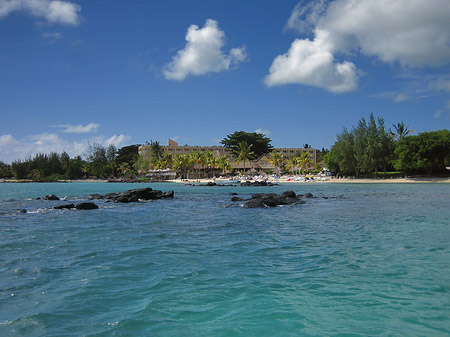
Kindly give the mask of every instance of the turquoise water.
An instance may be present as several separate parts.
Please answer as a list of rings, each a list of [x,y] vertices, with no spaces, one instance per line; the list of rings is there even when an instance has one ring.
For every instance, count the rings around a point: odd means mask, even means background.
[[[77,183],[31,184],[0,184],[0,336],[450,336],[450,184],[297,184],[269,187],[195,187],[171,184],[135,184]],[[68,197],[68,202],[84,200],[88,194],[120,191],[145,186],[163,190],[175,189],[175,199],[131,204],[98,203],[101,209],[92,211],[52,210],[48,208],[65,202],[32,199],[49,194]],[[302,193],[310,192],[317,196],[304,204],[266,209],[246,209],[230,202],[230,192],[237,192],[242,198],[257,192],[282,192],[289,189]],[[27,214],[15,213],[16,209],[27,209]]]

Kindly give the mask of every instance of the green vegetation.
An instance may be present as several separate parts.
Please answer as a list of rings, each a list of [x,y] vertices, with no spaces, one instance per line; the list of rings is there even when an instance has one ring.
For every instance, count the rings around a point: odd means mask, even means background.
[[[244,171],[245,173],[245,162],[254,159],[255,152],[252,150],[253,144],[249,144],[245,141],[241,141],[238,145],[233,151],[236,156],[237,156],[235,160],[236,163],[241,163],[239,162],[243,161]]]
[[[408,135],[413,132],[401,122],[394,126],[395,132],[390,130],[386,131],[384,127],[384,122],[382,118],[376,119],[371,113],[369,123],[363,117],[356,127],[349,131],[345,128],[342,133],[338,134],[336,143],[332,146],[331,151],[324,155],[323,160],[328,169],[332,170],[339,174],[360,177],[373,175],[378,178],[378,172],[383,171],[386,178],[388,170],[400,170],[408,174],[447,174],[446,167],[450,166],[450,130],[444,130],[429,132],[424,132],[418,135]]]
[[[5,178],[9,178],[13,176],[13,172],[10,165],[3,163],[5,162],[0,161],[0,179]]]
[[[260,133],[254,132],[250,133],[243,131],[237,131],[232,134],[228,135],[220,142],[225,148],[229,148],[234,152],[236,152],[238,148],[240,143],[244,142],[248,145],[252,145],[252,150],[254,153],[255,159],[265,154],[270,153],[273,147],[270,143],[271,139],[267,137]]]
[[[44,154],[40,153],[31,158],[23,160],[16,160],[10,166],[0,162],[0,178],[29,179],[35,181],[55,181],[69,179],[104,178],[113,177],[117,177],[119,173],[124,175],[135,173],[132,169],[138,157],[138,145],[125,146],[117,151],[114,145],[110,145],[106,148],[99,144],[95,143],[90,145],[84,159],[79,156],[72,158],[65,152],[60,154],[52,152],[49,154]]]
[[[159,170],[170,169],[177,173],[177,175],[183,178],[203,178],[212,177],[218,174],[225,174],[232,170],[228,157],[225,154],[218,158],[214,156],[213,152],[209,151],[203,152],[195,151],[188,154],[181,154],[173,156],[169,153],[160,153],[160,159],[153,157],[152,160],[146,160],[143,156],[138,157],[135,166],[139,173],[143,173],[152,170]]]
[[[431,132],[425,132],[415,136],[408,136],[399,141],[395,149],[395,160],[393,161],[394,167],[398,170],[402,170],[410,172],[431,174],[445,171],[445,167],[450,167],[450,130],[442,130]]]

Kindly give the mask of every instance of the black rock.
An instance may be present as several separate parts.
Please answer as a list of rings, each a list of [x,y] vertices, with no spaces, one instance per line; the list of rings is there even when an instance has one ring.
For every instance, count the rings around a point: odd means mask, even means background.
[[[91,200],[98,199],[102,199],[103,196],[99,194],[93,194],[89,196],[90,201]]]
[[[91,202],[82,202],[84,203],[79,203],[74,207],[78,210],[86,210],[97,209],[99,208],[95,203]]]
[[[297,195],[292,191],[287,191],[281,194],[269,193],[261,193],[253,194],[250,200],[247,201],[244,205],[245,208],[253,208],[274,207],[280,205],[288,205],[296,203],[303,203]]]
[[[90,199],[103,199],[107,201],[112,201],[116,203],[123,203],[136,202],[140,200],[154,200],[164,198],[173,198],[174,194],[174,191],[163,192],[159,190],[154,190],[148,187],[148,188],[135,189],[129,190],[124,192],[110,193],[104,195],[94,194],[90,196]]]
[[[246,200],[239,197],[234,196],[234,197],[231,198],[232,203],[233,202],[239,201],[243,201]]]
[[[281,194],[283,196],[281,197],[290,198],[296,198],[297,196],[295,192],[291,190],[290,191],[286,191]]]
[[[235,192],[231,192],[231,193],[228,194],[230,195],[237,195],[239,194]]]
[[[61,205],[58,206],[54,206],[53,209],[72,209],[76,207],[73,203],[69,204]]]
[[[16,213],[27,213],[27,210],[25,209],[18,209],[17,208]]]
[[[55,195],[48,195],[42,198],[45,200],[60,200],[60,198]]]
[[[253,187],[258,186],[273,186],[277,185],[270,182],[262,181],[255,181],[253,182],[247,181],[240,183],[240,186],[244,186],[245,187],[249,186]]]

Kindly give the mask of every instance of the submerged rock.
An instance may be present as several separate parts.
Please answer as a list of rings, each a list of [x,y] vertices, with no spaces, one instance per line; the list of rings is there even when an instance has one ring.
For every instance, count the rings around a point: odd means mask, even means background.
[[[78,210],[85,210],[98,209],[99,207],[95,203],[91,202],[82,202],[84,203],[79,203],[74,207]]]
[[[60,200],[60,198],[55,195],[51,194],[53,195],[48,195],[43,197],[44,200]]]
[[[278,185],[273,183],[264,181],[255,181],[253,182],[249,181],[245,181],[240,184],[240,186],[244,186],[245,187],[249,186],[253,187],[258,186],[273,186]]]
[[[300,198],[294,191],[286,191],[281,194],[271,193],[261,193],[253,194],[251,198],[242,206],[245,208],[255,208],[274,207],[280,205],[287,205],[299,203],[305,203]]]
[[[159,190],[154,190],[149,187],[147,188],[134,189],[123,192],[109,193],[104,195],[96,194],[91,195],[90,198],[91,200],[96,199],[100,199],[110,201],[117,203],[123,203],[136,202],[140,200],[153,200],[165,198],[173,198],[174,194],[174,191],[163,192]]]
[[[84,202],[76,204],[70,203],[72,204],[67,204],[55,206],[52,208],[55,209],[59,210],[66,209],[72,209],[83,210],[98,209],[99,207],[95,203],[91,202]]]
[[[55,206],[54,205],[53,209],[72,209],[76,207],[73,203],[70,204]]]

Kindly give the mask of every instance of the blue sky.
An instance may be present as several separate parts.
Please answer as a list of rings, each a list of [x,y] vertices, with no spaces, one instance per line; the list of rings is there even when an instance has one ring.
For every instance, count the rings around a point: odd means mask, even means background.
[[[108,1],[0,0],[0,160],[6,162],[28,157],[38,152],[66,151],[72,156],[85,153],[89,143],[114,144],[118,147],[131,144],[141,144],[151,140],[166,144],[168,137],[188,145],[214,145],[227,135],[237,130],[266,132],[275,147],[301,147],[305,142],[317,148],[332,146],[338,133],[357,124],[359,119],[372,113],[385,119],[386,126],[402,121],[418,132],[450,128],[450,2],[446,0],[416,1],[412,0],[256,1]]]

